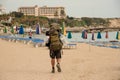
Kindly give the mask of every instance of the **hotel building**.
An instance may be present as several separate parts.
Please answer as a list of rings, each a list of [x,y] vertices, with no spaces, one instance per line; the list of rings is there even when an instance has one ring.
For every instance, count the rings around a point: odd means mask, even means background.
[[[36,5],[32,7],[22,7],[18,8],[18,12],[20,12],[24,14],[25,15],[39,16],[42,16],[50,18],[66,18],[65,8],[63,7],[46,7],[48,6],[39,7]]]

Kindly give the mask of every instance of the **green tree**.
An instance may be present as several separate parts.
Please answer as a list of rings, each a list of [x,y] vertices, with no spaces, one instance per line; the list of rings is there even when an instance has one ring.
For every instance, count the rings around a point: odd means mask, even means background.
[[[93,25],[92,24],[92,19],[87,17],[80,18],[83,19],[81,20],[85,22],[87,26]]]
[[[13,12],[9,15],[11,15],[15,17],[20,18],[24,16],[24,14],[20,12]]]

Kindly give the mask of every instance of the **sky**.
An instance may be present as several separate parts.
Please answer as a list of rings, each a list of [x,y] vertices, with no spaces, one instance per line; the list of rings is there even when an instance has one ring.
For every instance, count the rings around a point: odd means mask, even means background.
[[[45,5],[49,7],[58,7],[60,6],[65,7],[66,14],[71,17],[81,18],[82,17],[93,17],[108,18],[120,18],[120,0],[0,0],[0,4],[4,6],[5,7],[7,12],[17,11],[19,7],[32,6],[38,5],[40,7],[45,6]]]

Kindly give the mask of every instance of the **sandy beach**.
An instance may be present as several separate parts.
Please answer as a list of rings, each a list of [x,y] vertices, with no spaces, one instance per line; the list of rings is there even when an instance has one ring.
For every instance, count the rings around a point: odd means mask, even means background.
[[[51,73],[51,67],[49,54],[49,50],[45,47],[34,48],[32,45],[27,45],[22,43],[18,43],[10,42],[3,40],[0,39],[0,80],[120,80],[120,50],[118,49],[105,48],[101,47],[93,46],[88,44],[82,43],[78,43],[77,48],[73,49],[64,49],[63,52],[61,64],[62,72],[60,73],[57,72],[57,69],[55,73]]]

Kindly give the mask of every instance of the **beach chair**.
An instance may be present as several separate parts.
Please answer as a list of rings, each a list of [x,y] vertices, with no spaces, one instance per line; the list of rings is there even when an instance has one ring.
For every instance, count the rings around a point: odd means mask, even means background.
[[[33,42],[33,46],[36,48],[40,47],[44,47],[45,45],[45,43],[44,42],[40,42],[40,43]]]
[[[33,45],[35,48],[41,47],[45,46],[45,41],[40,39],[32,39]]]
[[[68,48],[66,49],[75,48],[77,47],[77,44],[75,43],[68,42],[68,41],[64,35],[60,35],[62,36],[60,38],[63,44],[63,48]]]

